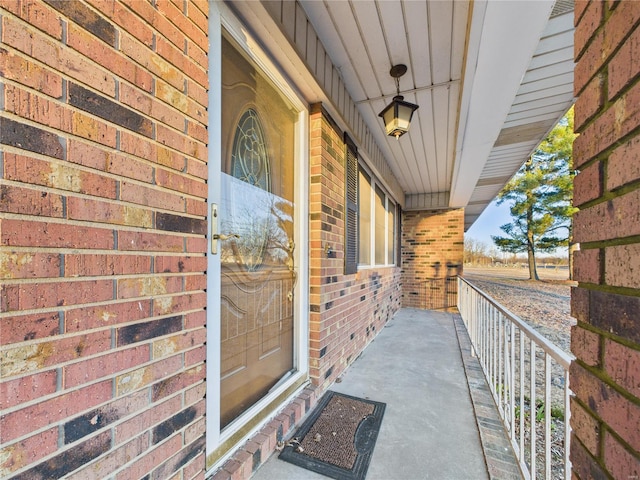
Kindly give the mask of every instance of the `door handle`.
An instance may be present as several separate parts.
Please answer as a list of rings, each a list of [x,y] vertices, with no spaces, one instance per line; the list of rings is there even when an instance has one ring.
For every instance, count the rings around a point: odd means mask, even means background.
[[[233,238],[240,238],[240,235],[234,233],[224,234],[218,234],[218,208],[217,204],[211,204],[211,213],[210,217],[211,233],[211,254],[214,255],[218,253],[218,240],[224,241]]]
[[[221,241],[227,240],[233,238],[240,238],[240,235],[233,233],[229,234],[213,234],[213,237],[212,235],[213,240],[223,240]]]

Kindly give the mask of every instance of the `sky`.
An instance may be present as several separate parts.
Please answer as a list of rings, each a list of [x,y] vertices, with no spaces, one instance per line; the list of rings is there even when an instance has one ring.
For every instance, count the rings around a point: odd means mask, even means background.
[[[506,202],[498,206],[494,199],[464,235],[484,243],[490,248],[494,246],[491,235],[497,235],[501,236],[505,234],[500,229],[501,225],[511,222],[511,217],[509,209],[509,203]]]
[[[505,234],[500,228],[500,226],[507,223],[511,223],[510,206],[511,202],[506,202],[498,206],[495,200],[493,200],[465,234],[465,238],[472,238],[485,244],[488,250],[494,248],[497,250],[491,236],[505,236]],[[541,258],[546,256],[567,255],[566,247],[561,247],[550,253],[536,253],[536,257]]]

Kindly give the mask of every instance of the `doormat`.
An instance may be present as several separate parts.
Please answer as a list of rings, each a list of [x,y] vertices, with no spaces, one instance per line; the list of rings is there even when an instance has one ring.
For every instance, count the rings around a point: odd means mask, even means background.
[[[367,472],[385,410],[386,404],[328,391],[320,401],[312,414],[294,434],[292,439],[285,446],[279,457],[281,459],[304,468],[338,480],[363,480]]]

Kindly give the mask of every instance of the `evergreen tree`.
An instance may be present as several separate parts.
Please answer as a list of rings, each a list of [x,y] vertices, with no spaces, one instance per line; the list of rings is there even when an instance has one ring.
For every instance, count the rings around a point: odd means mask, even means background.
[[[536,252],[553,252],[556,248],[571,245],[571,217],[576,210],[572,205],[573,189],[572,145],[575,137],[573,130],[573,108],[558,123],[516,174],[505,186],[498,195],[498,204],[508,201],[512,203],[510,209],[513,221],[500,227],[507,236],[492,236],[493,241],[500,250],[512,253],[527,252],[530,279],[539,280],[536,268]]]

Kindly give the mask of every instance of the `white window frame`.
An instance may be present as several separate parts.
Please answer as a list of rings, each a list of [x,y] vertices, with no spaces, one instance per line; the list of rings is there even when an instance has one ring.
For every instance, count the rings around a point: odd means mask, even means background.
[[[396,253],[398,247],[395,243],[390,264],[388,252],[389,244],[389,220],[388,209],[390,203],[394,205],[394,219],[398,217],[398,202],[392,197],[384,186],[364,163],[359,160],[358,165],[358,169],[364,171],[370,180],[370,234],[369,263],[360,263],[360,249],[358,249],[358,270],[374,268],[397,266],[397,257]],[[375,250],[376,244],[375,239],[376,215],[376,187],[381,190],[384,196],[385,228],[384,245],[384,249],[385,263],[375,263],[376,254]],[[391,226],[394,238],[397,238],[397,222],[393,223],[395,224]],[[358,206],[358,231],[360,231],[360,210],[361,206],[359,201]],[[358,199],[360,194],[360,172],[358,175]]]

